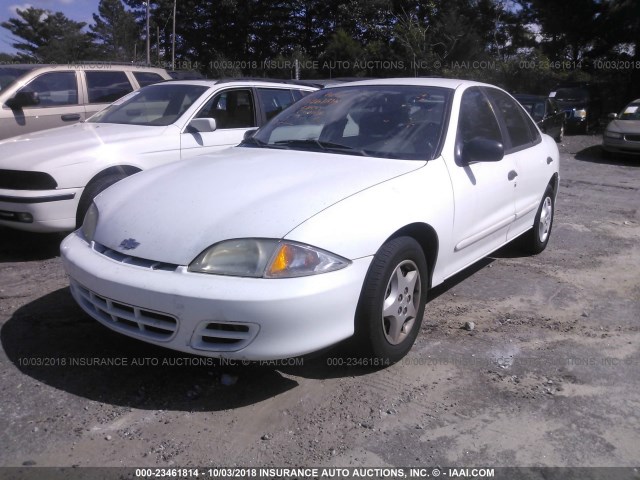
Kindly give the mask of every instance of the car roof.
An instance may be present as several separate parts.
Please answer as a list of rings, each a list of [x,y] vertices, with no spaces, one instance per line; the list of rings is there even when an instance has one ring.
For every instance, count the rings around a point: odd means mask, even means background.
[[[383,79],[367,80],[328,85],[326,88],[338,88],[342,86],[355,86],[378,85],[384,85],[391,86],[395,85],[422,86],[429,86],[456,89],[462,87],[476,86],[493,87],[496,86],[484,83],[459,79],[432,77],[410,77],[408,78],[395,78]]]
[[[127,63],[110,62],[100,61],[91,62],[87,61],[81,62],[74,62],[54,64],[41,63],[25,64],[10,63],[2,64],[1,67],[6,67],[29,70],[42,69],[54,69],[93,70],[107,70],[113,67],[120,69],[135,71],[162,71],[166,73],[166,70],[162,68],[140,65],[134,65]]]
[[[211,87],[217,85],[255,86],[272,87],[276,86],[285,87],[296,87],[302,89],[315,90],[320,87],[311,84],[293,81],[272,79],[262,79],[240,78],[238,79],[221,79],[177,80],[169,80],[153,85],[164,85],[168,84],[175,85],[190,85]]]

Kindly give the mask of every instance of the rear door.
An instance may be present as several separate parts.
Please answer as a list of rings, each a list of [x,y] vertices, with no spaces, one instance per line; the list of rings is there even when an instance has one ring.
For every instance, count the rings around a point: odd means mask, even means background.
[[[486,92],[493,103],[507,140],[505,156],[513,159],[514,165],[514,200],[516,217],[508,232],[508,239],[514,238],[532,226],[539,205],[546,187],[552,176],[555,166],[551,164],[556,160],[548,156],[546,147],[537,129],[531,120],[525,113],[520,104],[504,92],[495,88],[486,88]]]

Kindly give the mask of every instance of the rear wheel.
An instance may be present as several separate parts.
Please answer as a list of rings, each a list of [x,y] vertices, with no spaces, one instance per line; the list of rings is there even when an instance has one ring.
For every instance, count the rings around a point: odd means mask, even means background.
[[[557,143],[561,143],[563,141],[564,135],[564,125],[562,125],[558,133],[554,138]]]
[[[96,196],[110,186],[127,177],[127,175],[122,173],[112,173],[92,180],[85,188],[79,202],[76,217],[76,227],[79,228],[83,223],[85,214]]]
[[[426,301],[428,267],[421,246],[411,237],[399,237],[384,244],[376,254],[370,267],[362,291],[356,314],[356,335],[364,355],[391,363],[398,361],[410,350],[420,329]]]
[[[532,254],[537,254],[543,251],[547,246],[550,236],[553,224],[553,220],[555,208],[554,193],[552,187],[548,186],[544,194],[536,215],[532,229],[522,237],[522,246],[525,251]]]

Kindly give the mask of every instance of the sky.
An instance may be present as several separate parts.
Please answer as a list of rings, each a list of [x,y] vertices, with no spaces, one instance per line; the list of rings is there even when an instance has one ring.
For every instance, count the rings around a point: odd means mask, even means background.
[[[93,23],[92,13],[97,13],[98,9],[99,0],[0,0],[0,23],[7,21],[11,18],[17,17],[15,12],[16,8],[21,9],[25,9],[31,6],[55,12],[59,11],[72,20],[84,22],[88,24]],[[16,52],[11,45],[14,41],[10,32],[5,29],[0,27],[0,52],[8,53],[12,54]]]

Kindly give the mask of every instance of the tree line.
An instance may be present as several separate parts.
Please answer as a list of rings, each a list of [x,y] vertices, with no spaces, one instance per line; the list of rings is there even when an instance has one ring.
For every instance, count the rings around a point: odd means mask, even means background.
[[[536,92],[546,90],[562,80],[594,81],[618,86],[611,91],[622,98],[640,94],[640,2],[634,0],[447,0],[176,0],[175,67],[200,70],[209,77],[254,76],[315,78],[346,77],[449,76],[492,82],[513,90]],[[88,61],[146,62],[146,3],[141,0],[101,0],[90,24],[73,21],[61,13],[32,8],[16,11],[16,17],[0,25],[12,34],[17,55],[2,57],[13,61],[58,63]],[[174,0],[151,0],[149,4],[151,63],[171,68],[172,34]]]

